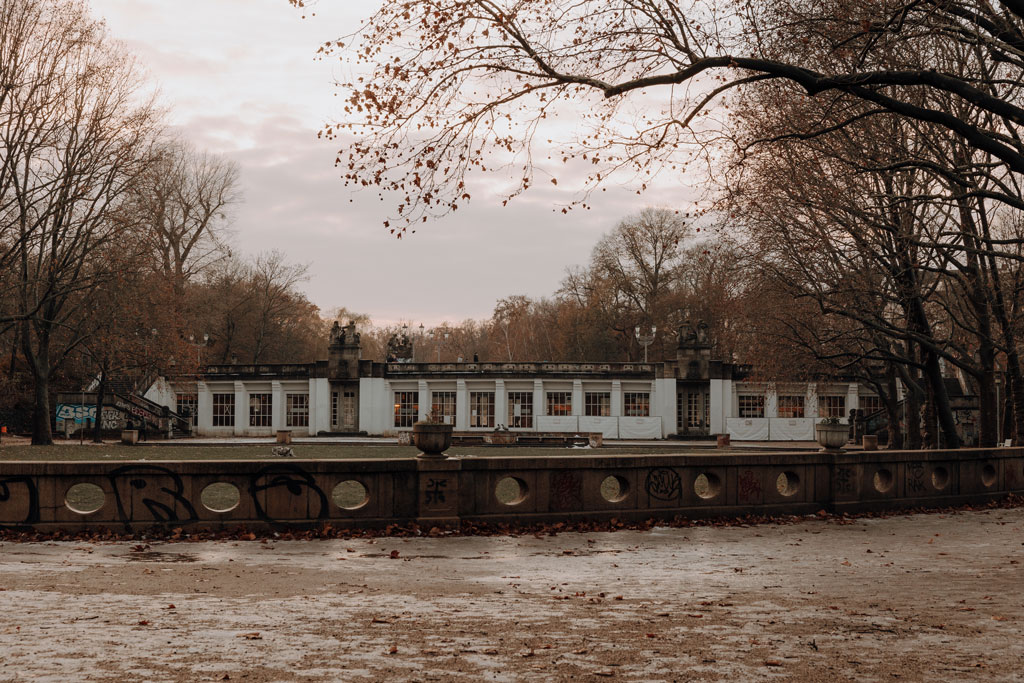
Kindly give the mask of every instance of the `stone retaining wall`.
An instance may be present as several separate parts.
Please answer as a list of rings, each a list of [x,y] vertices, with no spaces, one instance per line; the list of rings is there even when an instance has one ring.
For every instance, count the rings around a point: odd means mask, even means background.
[[[735,516],[747,514],[804,514],[821,510],[854,512],[909,507],[937,507],[983,502],[1024,491],[1024,449],[1018,448],[947,451],[868,452],[835,455],[819,453],[779,453],[691,456],[684,455],[512,457],[423,461],[408,459],[354,461],[350,460],[75,462],[0,462],[0,527],[48,529],[144,529],[154,524],[212,527],[239,525],[314,526],[329,523],[336,527],[384,526],[388,524],[455,525],[461,520],[520,523],[577,519],[638,521],[653,518]]]

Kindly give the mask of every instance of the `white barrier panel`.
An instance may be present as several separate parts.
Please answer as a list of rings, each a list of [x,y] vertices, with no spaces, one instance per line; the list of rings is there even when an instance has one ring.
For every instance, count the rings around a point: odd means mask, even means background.
[[[769,423],[767,418],[728,418],[726,422],[727,431],[732,440],[743,441],[764,441],[769,439]]]
[[[810,441],[815,440],[814,427],[815,418],[771,418],[769,426],[769,440]]]
[[[662,429],[661,417],[619,417],[619,439],[659,439],[663,438]]]
[[[601,432],[606,439],[614,439],[618,438],[618,419],[614,417],[579,416],[579,431],[592,433],[597,432]]]
[[[542,432],[574,432],[578,431],[578,420],[577,416],[536,416],[537,431]]]

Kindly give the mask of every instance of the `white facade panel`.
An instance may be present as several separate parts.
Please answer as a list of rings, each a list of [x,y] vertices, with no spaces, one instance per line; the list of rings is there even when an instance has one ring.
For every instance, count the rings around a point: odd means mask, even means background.
[[[628,417],[624,416],[618,418],[619,426],[619,439],[658,439],[662,438],[662,421],[661,417]]]
[[[618,418],[612,417],[584,416],[579,416],[579,431],[592,433],[601,432],[606,439],[618,439]]]
[[[537,431],[544,432],[574,432],[578,431],[578,416],[554,416],[540,415],[535,418],[535,422],[537,426]]]
[[[733,440],[742,441],[764,441],[769,440],[769,422],[768,418],[726,418],[726,424],[727,432]]]
[[[811,441],[815,440],[814,428],[815,418],[779,418],[768,418],[769,424],[769,439],[776,441]]]

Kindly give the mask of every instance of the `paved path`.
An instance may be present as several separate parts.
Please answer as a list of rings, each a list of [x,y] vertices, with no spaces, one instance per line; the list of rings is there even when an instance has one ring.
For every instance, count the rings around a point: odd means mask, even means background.
[[[681,680],[915,681],[1022,680],[1024,656],[1024,509],[941,515],[937,514],[848,522],[809,520],[790,525],[511,537],[464,537],[260,543],[256,541],[138,545],[73,543],[5,544],[0,549],[0,681],[175,681],[494,680],[498,681]]]

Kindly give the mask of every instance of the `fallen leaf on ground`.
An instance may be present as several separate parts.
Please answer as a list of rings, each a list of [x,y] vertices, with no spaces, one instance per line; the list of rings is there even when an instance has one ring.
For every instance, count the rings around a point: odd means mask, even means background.
[[[778,667],[782,666],[782,661],[771,659],[773,660],[765,660],[765,666],[774,667]]]
[[[249,632],[247,633],[243,633],[236,636],[249,640],[262,640],[263,638],[259,632]]]

